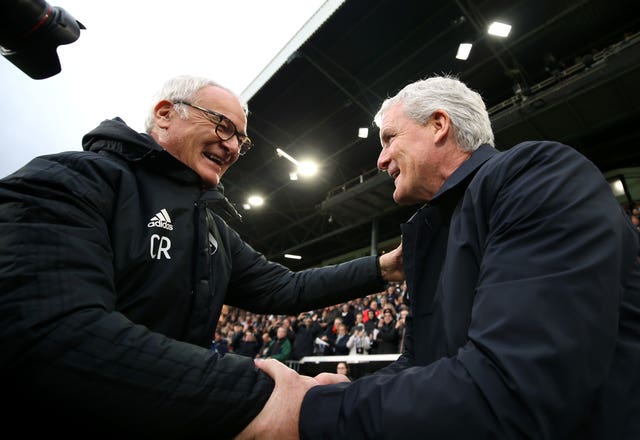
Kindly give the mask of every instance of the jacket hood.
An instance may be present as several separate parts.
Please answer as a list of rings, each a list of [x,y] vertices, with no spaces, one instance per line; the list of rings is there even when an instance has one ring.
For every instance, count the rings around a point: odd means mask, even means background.
[[[145,133],[139,133],[131,128],[121,119],[117,117],[116,118],[104,121],[96,128],[84,136],[82,140],[82,146],[85,151],[98,152],[106,150],[133,161],[141,159],[151,152],[163,151],[162,147],[156,143],[154,139],[149,135]]]
[[[96,128],[83,137],[82,144],[84,150],[97,153],[103,150],[121,157],[129,161],[135,162],[153,155],[157,156],[159,161],[163,157],[172,162],[174,176],[179,175],[187,181],[202,184],[201,180],[195,172],[171,156],[149,135],[145,133],[139,133],[131,128],[119,117],[109,120],[105,120]],[[242,221],[242,217],[232,204],[224,195],[224,186],[220,183],[215,187],[203,187],[204,192],[202,197],[212,211],[217,214],[226,222],[234,221]],[[179,164],[179,169],[174,168]],[[160,152],[164,154],[153,154]]]

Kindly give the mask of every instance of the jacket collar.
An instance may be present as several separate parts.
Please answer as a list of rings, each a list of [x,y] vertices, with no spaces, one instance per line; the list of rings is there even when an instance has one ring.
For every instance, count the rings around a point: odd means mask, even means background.
[[[440,189],[430,201],[419,207],[407,222],[412,223],[420,216],[425,214],[426,208],[433,205],[437,205],[441,203],[445,204],[452,201],[447,199],[447,195],[451,194],[462,185],[466,186],[473,175],[490,159],[500,152],[488,144],[483,144],[475,150],[472,154],[462,165],[458,167],[444,183]]]
[[[229,223],[233,221],[242,222],[242,215],[236,210],[234,206],[227,198],[224,194],[224,188],[221,182],[215,188],[211,188],[203,194],[202,199],[206,204],[209,209],[222,218],[225,222]]]
[[[466,180],[469,176],[473,174],[487,161],[499,152],[497,149],[487,144],[483,144],[475,150],[469,158],[459,167],[451,175],[444,183],[440,189],[431,200],[428,204],[433,204],[445,194],[452,189],[456,187]]]

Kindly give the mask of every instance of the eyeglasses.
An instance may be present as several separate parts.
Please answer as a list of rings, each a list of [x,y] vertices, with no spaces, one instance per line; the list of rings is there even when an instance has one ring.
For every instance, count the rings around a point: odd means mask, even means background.
[[[240,155],[244,155],[253,146],[251,139],[245,134],[240,133],[233,122],[229,118],[222,114],[190,103],[185,101],[175,101],[174,104],[182,104],[196,109],[202,111],[215,126],[215,134],[223,141],[230,140],[233,136],[237,137]]]

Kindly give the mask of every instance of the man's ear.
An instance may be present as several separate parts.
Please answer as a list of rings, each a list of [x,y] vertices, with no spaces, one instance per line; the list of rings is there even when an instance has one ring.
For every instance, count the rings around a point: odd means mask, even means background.
[[[167,100],[161,100],[155,105],[154,110],[154,117],[156,126],[160,128],[166,129],[168,127],[171,116],[171,111],[173,107],[173,103]]]
[[[434,131],[434,139],[435,143],[444,142],[447,138],[448,135],[451,130],[451,121],[449,116],[447,112],[443,110],[436,110],[431,117],[433,121]]]

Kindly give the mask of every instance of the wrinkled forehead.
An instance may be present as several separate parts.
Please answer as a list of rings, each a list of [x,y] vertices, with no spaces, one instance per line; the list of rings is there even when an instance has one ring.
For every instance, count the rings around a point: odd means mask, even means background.
[[[196,100],[198,105],[222,114],[229,118],[240,131],[246,131],[247,119],[243,106],[239,99],[231,92],[218,86],[206,86],[198,91]]]

